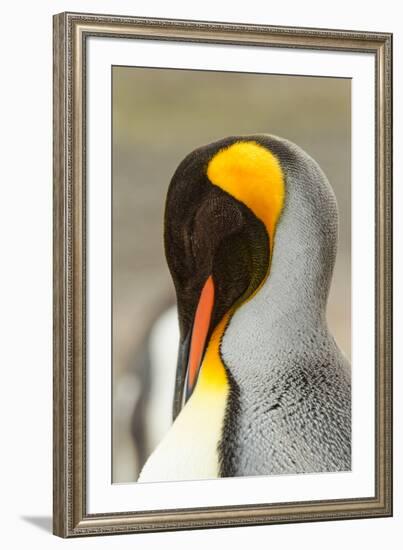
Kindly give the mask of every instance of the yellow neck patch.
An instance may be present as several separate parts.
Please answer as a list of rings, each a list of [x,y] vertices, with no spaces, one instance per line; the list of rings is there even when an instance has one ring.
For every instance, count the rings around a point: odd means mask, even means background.
[[[225,392],[227,394],[229,386],[225,369],[220,354],[220,347],[221,339],[223,335],[230,318],[230,312],[227,312],[218,324],[213,333],[208,343],[202,365],[201,366],[196,388],[198,392],[219,393]]]
[[[247,206],[264,224],[268,232],[270,244],[272,250],[276,224],[283,206],[285,193],[284,176],[278,159],[266,148],[253,141],[241,141],[221,150],[210,160],[207,170],[207,175],[211,183],[217,186]]]

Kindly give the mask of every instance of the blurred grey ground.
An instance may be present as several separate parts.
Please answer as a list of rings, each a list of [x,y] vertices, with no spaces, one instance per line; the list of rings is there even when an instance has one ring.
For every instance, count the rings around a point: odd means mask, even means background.
[[[163,250],[163,216],[165,195],[171,176],[182,158],[194,148],[229,135],[261,133],[275,134],[295,142],[316,159],[330,180],[337,197],[340,216],[339,249],[328,308],[329,324],[342,350],[350,358],[350,269],[351,265],[350,166],[351,158],[350,125],[350,79],[280,76],[199,71],[113,67],[113,182],[112,187],[113,213],[113,482],[127,482],[136,480],[142,462],[155,444],[147,435],[147,416],[141,398],[153,382],[147,370],[145,351],[150,328],[161,313],[175,302],[174,293]],[[132,419],[133,410],[135,422],[134,430],[143,444],[134,445]]]

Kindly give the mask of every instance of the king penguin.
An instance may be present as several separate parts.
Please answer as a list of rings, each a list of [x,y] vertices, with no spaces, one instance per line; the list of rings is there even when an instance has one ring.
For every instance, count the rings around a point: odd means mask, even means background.
[[[351,469],[351,397],[350,366],[329,330],[326,317],[326,307],[336,255],[338,235],[338,213],[335,195],[325,175],[317,163],[298,146],[282,138],[261,134],[229,137],[196,149],[181,162],[173,176],[167,193],[164,224],[165,253],[176,291],[180,334],[173,412],[173,424],[143,467],[138,481],[174,481],[225,477],[347,471]]]

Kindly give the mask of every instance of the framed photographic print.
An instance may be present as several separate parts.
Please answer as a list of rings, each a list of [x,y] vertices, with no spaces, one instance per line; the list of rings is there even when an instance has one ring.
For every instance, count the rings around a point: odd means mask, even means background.
[[[62,537],[387,516],[392,514],[391,204],[392,200],[391,33],[261,26],[70,13],[54,15],[54,533]]]

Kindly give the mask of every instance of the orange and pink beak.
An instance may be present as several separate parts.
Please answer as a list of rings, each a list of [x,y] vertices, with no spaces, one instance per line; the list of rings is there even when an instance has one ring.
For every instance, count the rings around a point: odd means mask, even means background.
[[[202,289],[196,311],[192,331],[187,369],[185,389],[185,401],[189,398],[195,387],[206,347],[208,334],[211,322],[215,296],[215,287],[211,274],[207,279]]]

